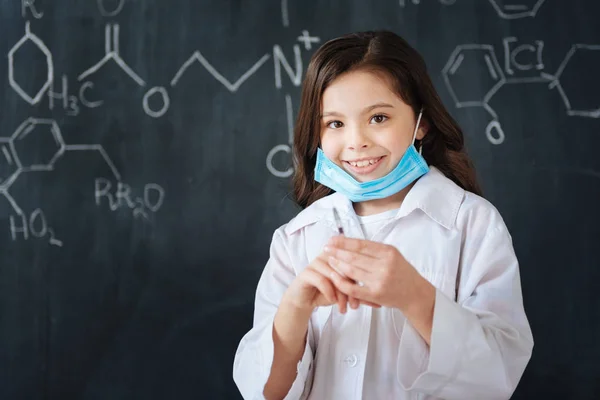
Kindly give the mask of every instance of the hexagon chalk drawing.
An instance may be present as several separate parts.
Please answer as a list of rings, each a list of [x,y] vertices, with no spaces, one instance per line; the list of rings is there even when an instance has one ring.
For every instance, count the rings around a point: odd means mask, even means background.
[[[27,118],[17,129],[12,135],[10,144],[14,152],[17,156],[23,169],[23,172],[34,171],[48,171],[52,170],[55,162],[65,152],[65,146],[58,124],[53,120],[47,119]]]
[[[40,171],[52,171],[57,160],[67,151],[85,151],[98,152],[107,164],[117,181],[121,181],[121,175],[101,144],[65,144],[59,127],[56,120],[30,117],[23,121],[10,137],[0,137],[0,192],[7,192],[10,187],[21,173]]]
[[[550,89],[557,89],[567,109],[567,115],[600,119],[600,77],[593,74],[589,76],[586,82],[581,81],[582,72],[600,70],[600,45],[576,44],[571,47],[554,75],[542,71],[539,76],[525,77],[506,77],[497,60],[492,46],[477,44],[464,44],[456,47],[442,71],[442,76],[456,107],[482,107],[491,115],[492,119],[486,127],[486,135],[489,141],[494,144],[500,144],[504,142],[505,136],[497,114],[490,104],[490,100],[504,84],[533,83],[548,83]],[[487,73],[480,73],[487,69]]]
[[[58,125],[55,120],[29,117],[23,122],[10,137],[0,137],[0,193],[10,204],[17,215],[23,216],[24,214],[15,200],[9,193],[9,189],[19,176],[23,173],[39,171],[53,171],[55,162],[67,151],[85,151],[98,152],[108,165],[117,181],[121,181],[120,173],[102,146],[98,144],[65,144]],[[62,243],[54,238],[50,238],[51,244]],[[36,145],[32,145],[33,141],[37,141]]]
[[[505,138],[497,113],[490,107],[489,102],[491,98],[507,81],[506,77],[497,60],[492,45],[470,44],[463,44],[455,48],[442,72],[445,83],[457,107],[483,107],[493,118],[486,128],[486,135],[489,141],[494,144],[501,144]],[[480,71],[487,71],[482,75]]]
[[[442,72],[445,83],[455,103],[456,107],[468,107],[485,106],[489,100],[506,81],[504,74],[498,63],[493,47],[491,45],[469,44],[457,46],[448,61]],[[487,76],[481,77],[479,73],[482,69],[488,72]],[[477,82],[472,82],[477,79]]]
[[[53,82],[53,65],[52,54],[40,38],[31,32],[30,27],[30,22],[26,22],[26,35],[14,45],[8,53],[9,65],[9,82],[11,86],[17,93],[21,97],[31,105],[37,104]],[[15,65],[15,57],[18,51],[27,41],[31,41],[46,57],[47,69],[47,78],[45,83],[33,97],[26,93],[16,80],[14,75]]]
[[[597,93],[600,89],[600,78],[595,74],[590,74],[586,82],[581,81],[581,71],[585,69],[589,71],[596,71],[600,70],[600,45],[595,45],[575,44],[569,51],[555,74],[553,83],[550,84],[550,88],[557,88],[570,116],[578,116],[596,118],[600,118],[600,95]],[[572,83],[582,82],[578,85],[564,85],[568,79]]]
[[[505,19],[516,19],[528,17],[535,17],[540,7],[544,4],[545,0],[489,0],[499,16]]]

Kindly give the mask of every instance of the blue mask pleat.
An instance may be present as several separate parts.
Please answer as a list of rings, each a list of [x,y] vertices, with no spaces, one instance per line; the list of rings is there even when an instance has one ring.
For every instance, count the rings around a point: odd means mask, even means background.
[[[397,193],[409,185],[428,172],[429,168],[424,158],[417,151],[412,143],[408,148],[396,167],[386,175],[380,178],[366,182],[359,182],[343,169],[327,158],[323,151],[319,148],[317,154],[317,158],[315,168],[315,180],[337,192],[342,193],[352,201],[357,202],[385,198]]]

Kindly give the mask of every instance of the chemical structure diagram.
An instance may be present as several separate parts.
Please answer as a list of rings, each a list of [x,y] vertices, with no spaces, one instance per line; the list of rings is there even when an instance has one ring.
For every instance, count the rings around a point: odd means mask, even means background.
[[[76,117],[83,108],[92,109],[104,106],[102,98],[94,97],[94,76],[109,63],[115,65],[138,86],[148,88],[140,102],[141,108],[150,118],[161,118],[168,112],[171,103],[169,93],[181,84],[183,77],[199,67],[206,71],[227,90],[234,94],[249,79],[272,59],[275,89],[283,89],[283,75],[287,75],[293,86],[300,87],[304,68],[302,51],[309,51],[322,40],[303,29],[291,47],[293,58],[288,59],[281,45],[273,43],[272,50],[261,56],[236,80],[230,80],[221,73],[200,50],[195,50],[174,72],[168,86],[152,86],[127,63],[127,56],[120,51],[121,36],[120,25],[113,21],[106,22],[104,29],[104,53],[96,63],[76,75],[76,90],[71,90],[69,77],[63,74],[57,82],[52,53],[43,40],[34,33],[30,22],[26,21],[24,35],[8,52],[8,82],[18,96],[30,105],[38,105],[47,98],[50,111],[61,106],[67,116]],[[101,144],[66,144],[58,124],[55,120],[29,117],[9,137],[0,137],[0,195],[7,199],[16,215],[10,215],[10,229],[13,240],[46,237],[51,245],[62,246],[62,242],[48,223],[46,217],[40,207],[27,216],[9,192],[11,186],[22,174],[53,171],[56,162],[67,152],[85,151],[99,153],[112,173],[111,179],[97,178],[94,182],[95,204],[113,211],[123,208],[131,209],[134,218],[146,218],[160,209],[164,202],[165,190],[157,183],[149,183],[137,191],[122,181],[120,173]],[[443,80],[457,108],[470,107],[483,107],[493,118],[486,128],[486,137],[492,144],[500,144],[506,139],[497,113],[490,105],[490,100],[504,84],[533,83],[546,83],[550,89],[557,89],[570,116],[600,118],[600,109],[595,109],[576,100],[577,93],[568,93],[562,83],[572,75],[570,65],[595,57],[600,60],[600,45],[574,44],[554,75],[544,72],[543,54],[544,42],[522,43],[515,37],[503,38],[504,64],[501,68],[492,45],[483,44],[460,44],[453,50],[442,72]],[[46,81],[36,90],[29,93],[20,83],[15,70],[23,57],[19,51],[24,45],[35,46],[44,60]],[[293,134],[293,107],[291,93],[284,93],[287,128],[286,141],[273,147],[266,155],[266,168],[274,177],[287,178],[293,174],[293,167],[281,169],[275,166],[275,159],[282,156],[286,159],[291,157]],[[534,18],[546,0],[488,0],[501,19]],[[124,8],[125,0],[97,0],[98,10],[104,18],[116,17]],[[45,149],[54,149],[41,157],[28,155],[25,145],[35,139],[49,141]],[[34,0],[22,0],[22,17],[43,18],[44,12],[37,8]],[[290,26],[288,0],[281,0],[281,23],[286,29]],[[483,85],[469,85],[467,81],[482,70],[488,72]],[[421,0],[399,0],[400,8],[421,4]],[[438,0],[444,7],[456,4],[457,0]]]
[[[442,71],[443,78],[449,92],[457,108],[470,107],[483,107],[492,117],[486,128],[486,137],[492,143],[497,145],[504,142],[505,135],[497,113],[490,105],[491,98],[506,84],[532,83],[547,83],[549,89],[557,89],[566,108],[566,115],[593,118],[600,118],[600,108],[595,104],[587,104],[581,90],[568,93],[561,83],[566,80],[579,78],[571,70],[571,66],[576,63],[586,63],[586,65],[600,65],[600,45],[574,44],[570,49],[554,74],[544,72],[543,54],[544,42],[539,40],[532,43],[519,44],[516,37],[503,38],[504,60],[503,68],[499,65],[493,46],[485,44],[463,44],[456,47]],[[466,85],[476,71],[487,71],[487,77],[474,90],[472,85]],[[516,77],[526,71],[535,71],[538,76]],[[530,57],[528,62],[523,61],[527,53]]]
[[[8,137],[0,137],[0,197],[4,197],[14,212],[9,216],[11,237],[13,241],[45,238],[50,245],[62,247],[63,243],[49,224],[46,216],[41,208],[37,208],[28,216],[10,193],[10,188],[21,175],[29,173],[53,171],[57,161],[68,152],[96,152],[102,157],[112,174],[111,179],[96,178],[94,182],[94,194],[96,206],[107,204],[110,211],[115,211],[121,208],[130,209],[134,218],[149,219],[149,214],[157,212],[163,206],[165,191],[158,183],[147,183],[140,192],[123,182],[121,175],[113,162],[101,144],[69,144],[65,142],[58,123],[52,119],[29,117]],[[54,100],[62,100],[62,105],[70,117],[79,114],[81,104],[86,107],[93,108],[101,106],[103,101],[88,101],[85,95],[87,90],[93,89],[93,82],[86,82],[80,87],[79,96],[68,95],[68,80],[66,76],[62,76],[62,93],[55,93],[53,88],[54,80],[54,66],[52,54],[42,39],[32,32],[31,24],[28,20],[25,25],[25,34],[8,52],[8,81],[13,90],[30,105],[38,104],[47,93],[49,101],[49,109],[54,109]],[[20,49],[26,45],[34,45],[43,56],[46,66],[46,80],[34,94],[28,93],[19,82],[15,72],[21,58]],[[121,58],[119,52],[119,26],[109,24],[106,28],[106,54],[99,63],[85,71],[79,77],[79,81],[84,79],[112,60],[140,85],[146,84]],[[28,10],[35,19],[43,18],[43,12],[37,9],[34,0],[22,0],[22,13],[24,17]],[[124,1],[120,1],[116,10],[107,11],[102,0],[98,0],[98,6],[104,16],[114,16],[123,9]],[[27,151],[37,144],[42,146],[37,146],[38,152]],[[143,193],[135,196],[134,192]]]
[[[27,216],[9,192],[10,188],[21,174],[44,171],[52,171],[56,162],[68,151],[91,151],[99,153],[111,171],[115,182],[104,178],[97,178],[94,183],[94,194],[97,207],[105,203],[112,212],[124,207],[131,209],[135,218],[148,218],[148,214],[157,212],[163,204],[165,193],[163,188],[155,183],[149,183],[143,187],[143,195],[134,196],[132,187],[122,182],[120,173],[101,144],[68,144],[64,142],[59,126],[54,120],[30,117],[20,125],[10,137],[0,138],[0,196],[5,197],[16,215],[10,215],[10,228],[13,241],[21,237],[26,240],[32,237],[38,238],[47,237],[50,244],[58,246],[64,245],[47,222],[47,218],[39,208]],[[69,79],[65,74],[60,78],[61,88],[57,91],[54,86],[55,82],[54,64],[52,53],[43,40],[32,31],[31,24],[28,20],[25,25],[25,34],[10,50],[8,55],[9,71],[8,81],[15,93],[30,105],[37,105],[47,96],[49,110],[62,106],[67,116],[75,117],[80,114],[82,107],[91,109],[101,107],[105,102],[101,99],[92,99],[94,84],[91,77],[109,63],[114,63],[134,82],[141,87],[146,87],[147,83],[125,60],[120,51],[120,24],[110,22],[105,25],[104,36],[104,55],[98,62],[79,74],[76,79],[80,84],[76,94],[69,91]],[[232,82],[222,75],[199,50],[195,51],[176,72],[170,82],[171,88],[176,88],[182,78],[195,64],[199,64],[229,91],[234,93],[272,57],[274,66],[274,82],[277,89],[283,88],[282,71],[286,73],[295,87],[300,86],[303,72],[303,65],[300,44],[294,44],[292,48],[294,57],[293,64],[288,61],[280,45],[275,44],[271,53],[264,54],[239,78]],[[35,46],[45,59],[46,80],[35,93],[28,93],[18,81],[15,71],[21,57],[20,50],[24,45]],[[157,85],[149,89],[143,97],[142,108],[147,115],[153,118],[159,118],[165,115],[171,104],[167,88]],[[288,121],[288,140],[286,144],[276,146],[267,154],[267,168],[274,176],[289,176],[290,171],[278,171],[272,164],[273,157],[280,151],[290,154],[293,122],[291,96],[285,93],[286,114]],[[52,139],[54,143],[43,148],[55,148],[54,152],[42,160],[29,160],[23,145],[31,142],[32,138]],[[97,0],[98,9],[103,17],[115,17],[122,11],[126,0],[111,1],[112,8],[107,7],[105,0]],[[21,0],[23,18],[30,14],[36,19],[43,18],[44,13],[36,7],[35,0]],[[312,45],[320,42],[320,38],[312,35],[304,29],[298,39],[307,51],[312,49]],[[285,27],[289,26],[287,0],[282,0],[282,22]],[[152,104],[163,104],[157,109],[150,106],[152,96],[160,99]]]
[[[31,31],[31,24],[27,21],[23,38],[14,45],[9,54],[9,81],[11,86],[20,97],[31,105],[39,104],[47,94],[49,110],[53,110],[57,105],[62,106],[68,116],[78,116],[82,107],[91,109],[101,107],[105,102],[100,99],[93,99],[94,82],[90,79],[108,63],[114,63],[134,82],[141,87],[146,87],[148,83],[131,68],[120,53],[120,27],[118,23],[106,23],[104,34],[104,55],[98,62],[79,74],[76,79],[80,84],[76,94],[69,94],[69,77],[62,75],[60,90],[54,90],[54,68],[52,54],[43,41]],[[297,38],[298,43],[292,45],[293,61],[289,62],[280,44],[273,44],[272,52],[263,55],[235,81],[231,81],[220,73],[199,50],[194,51],[191,55],[175,73],[170,82],[171,88],[176,88],[183,77],[197,64],[204,68],[212,77],[223,85],[229,92],[234,93],[254,74],[272,58],[274,69],[274,84],[277,89],[283,89],[282,74],[287,74],[294,87],[300,86],[304,68],[301,47],[308,51],[321,41],[319,37],[311,35],[306,29]],[[32,96],[24,91],[14,77],[14,66],[19,49],[28,42],[36,46],[45,57],[47,72],[47,82]],[[141,104],[145,113],[152,118],[159,118],[165,115],[170,106],[169,90],[162,86],[156,86],[149,89],[143,97]],[[274,157],[281,152],[291,154],[293,118],[291,94],[285,94],[286,113],[288,129],[288,141],[284,144],[277,145],[267,153],[266,168],[274,175],[280,177],[289,177],[293,171],[289,169],[280,172],[273,164]],[[114,9],[108,9],[104,0],[97,0],[100,13],[105,17],[117,16],[123,8],[125,0],[118,1]],[[23,0],[23,15],[28,7],[35,18],[41,18],[44,14],[35,9],[32,1]],[[289,27],[289,21],[287,0],[282,0],[281,9],[282,23],[284,27]],[[150,103],[161,106],[153,108]]]
[[[121,175],[101,144],[65,144],[59,127],[55,120],[30,117],[23,122],[10,137],[0,137],[0,195],[4,196],[17,215],[10,215],[10,228],[12,240],[17,240],[18,234],[22,234],[22,239],[27,240],[32,236],[36,238],[42,238],[47,237],[50,245],[63,246],[62,241],[57,238],[53,229],[48,226],[47,219],[43,211],[39,208],[35,209],[30,215],[26,215],[16,201],[10,194],[9,189],[21,174],[35,172],[46,172],[53,171],[55,164],[67,151],[87,151],[98,152],[102,157],[110,169],[117,184],[116,194],[111,192],[112,181],[102,178],[96,178],[94,195],[97,207],[101,205],[101,199],[106,197],[111,212],[125,206],[133,210],[134,217],[148,218],[148,213],[158,211],[164,200],[164,190],[159,185],[152,183],[145,185],[143,197],[133,197],[131,187],[121,181]],[[32,153],[27,151],[35,142],[44,144],[42,153]]]
[[[500,18],[507,19],[517,19],[529,17],[535,17],[540,8],[546,0],[487,0],[489,1]],[[407,6],[407,3],[412,3],[413,5],[417,5],[421,4],[421,0],[399,0],[399,5],[403,8]],[[443,5],[451,5],[455,4],[457,0],[438,0]]]
[[[597,66],[600,61],[600,45],[578,44],[573,45],[554,74],[544,72],[543,54],[544,42],[540,40],[530,43],[520,44],[517,37],[507,37],[503,39],[504,55],[504,64],[501,68],[492,45],[484,44],[461,44],[454,49],[442,71],[443,80],[457,108],[474,107],[483,107],[492,117],[485,130],[487,139],[494,144],[504,143],[505,135],[497,113],[490,105],[491,98],[506,84],[532,83],[547,83],[549,89],[557,90],[566,108],[566,115],[593,118],[600,118],[600,109],[595,105],[585,104],[585,100],[573,101],[581,93],[567,93],[561,82],[567,79],[578,79],[570,71],[569,66],[577,62],[587,62]],[[500,18],[512,20],[536,16],[546,0],[488,0]],[[482,70],[488,73],[484,83],[475,90],[467,83]],[[400,7],[406,7],[408,2],[414,5],[421,5],[421,0],[399,0]],[[457,0],[438,0],[442,5],[453,5]],[[518,76],[527,71],[537,71],[537,76]],[[522,62],[526,54],[530,56],[530,62]]]

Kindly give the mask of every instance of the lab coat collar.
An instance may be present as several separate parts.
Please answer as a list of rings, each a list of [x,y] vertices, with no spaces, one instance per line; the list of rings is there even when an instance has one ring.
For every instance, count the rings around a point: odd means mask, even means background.
[[[447,177],[436,167],[430,166],[430,171],[417,180],[405,198],[395,218],[407,216],[418,208],[428,215],[431,219],[447,229],[453,229],[459,209],[465,194],[464,190]],[[355,218],[355,213],[351,201],[345,196],[339,193],[334,193],[315,202],[301,212],[286,225],[285,232],[289,235],[307,226],[322,220],[330,224],[334,224],[332,208],[336,208],[342,218]]]

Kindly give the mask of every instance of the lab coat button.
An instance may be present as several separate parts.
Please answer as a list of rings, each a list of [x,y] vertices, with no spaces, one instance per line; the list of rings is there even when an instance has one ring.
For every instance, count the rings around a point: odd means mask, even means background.
[[[344,359],[344,363],[345,363],[350,367],[354,367],[356,366],[358,362],[358,358],[355,354],[351,354]]]

